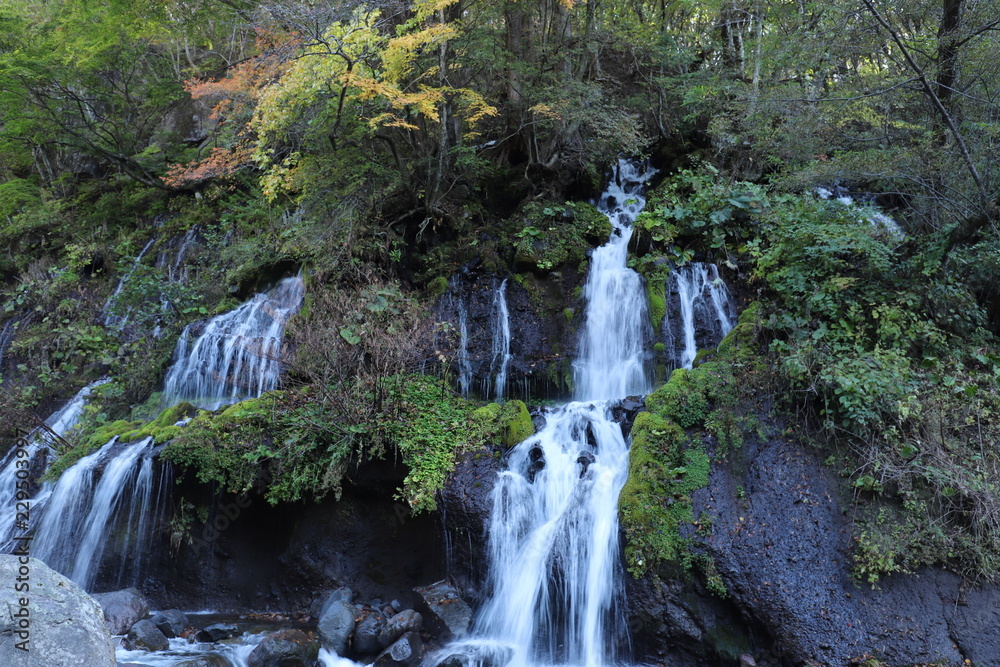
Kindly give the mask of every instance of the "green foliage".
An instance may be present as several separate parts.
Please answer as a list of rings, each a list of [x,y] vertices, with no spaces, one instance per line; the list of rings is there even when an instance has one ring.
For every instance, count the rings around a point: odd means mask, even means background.
[[[315,387],[305,387],[301,390],[269,392],[260,398],[237,403],[215,414],[202,412],[185,427],[168,431],[172,437],[163,454],[180,468],[191,469],[201,483],[215,482],[234,494],[250,491],[260,485],[267,500],[272,503],[321,498],[331,493],[338,497],[343,480],[351,469],[396,450],[409,471],[398,494],[416,512],[435,509],[435,495],[453,468],[458,455],[496,439],[508,437],[518,427],[498,404],[479,408],[446,390],[438,379],[410,375],[391,378],[388,399],[379,410],[362,422],[319,399],[324,395]],[[344,387],[342,400],[364,400],[366,394],[361,387]],[[187,408],[178,406],[160,416],[164,424]],[[152,424],[135,433],[157,432]]]
[[[506,241],[501,240],[501,246],[509,242],[514,248],[514,260],[517,264],[542,272],[548,272],[565,265],[575,266],[586,260],[587,252],[594,246],[606,241],[611,232],[611,222],[592,205],[578,202],[567,202],[563,205],[545,204],[531,202],[505,224]]]

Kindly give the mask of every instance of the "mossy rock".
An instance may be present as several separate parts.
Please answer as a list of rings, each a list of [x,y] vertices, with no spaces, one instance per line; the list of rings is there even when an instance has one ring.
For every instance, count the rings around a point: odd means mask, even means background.
[[[661,279],[657,280],[648,280],[646,287],[649,320],[654,332],[658,337],[662,328],[662,324],[666,314],[666,301],[665,282]]]
[[[436,297],[441,295],[447,292],[449,286],[446,278],[442,276],[438,276],[429,282],[427,289],[430,295]]]
[[[608,218],[590,204],[579,202],[568,202],[563,204],[531,202],[524,206],[519,213],[504,223],[507,240],[513,247],[515,264],[535,272],[546,273],[557,269],[561,266],[576,266],[585,261],[589,250],[595,246],[606,242],[612,231],[612,226]]]
[[[674,421],[684,428],[689,428],[703,421],[709,412],[709,403],[702,380],[702,374],[685,369],[675,369],[666,384],[647,396],[646,405],[649,410]]]
[[[502,443],[508,448],[516,446],[535,433],[535,429],[525,402],[518,400],[511,400],[504,405],[502,411],[505,422],[502,429]]]

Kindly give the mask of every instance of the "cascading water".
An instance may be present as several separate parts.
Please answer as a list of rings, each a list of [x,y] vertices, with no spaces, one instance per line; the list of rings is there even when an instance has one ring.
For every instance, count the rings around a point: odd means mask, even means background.
[[[727,287],[720,277],[716,265],[701,263],[692,263],[675,270],[670,275],[667,292],[667,311],[662,324],[667,351],[673,364],[681,368],[691,368],[699,349],[713,347],[734,327],[735,313]]]
[[[496,401],[502,400],[506,388],[508,366],[512,358],[510,350],[511,344],[511,333],[509,312],[506,299],[506,291],[507,279],[504,279],[494,294],[492,324],[493,328],[491,361],[492,389],[488,385],[486,395]]]
[[[83,458],[63,473],[51,494],[34,539],[33,554],[86,589],[91,587],[112,534],[120,528],[124,545],[118,552],[121,564],[131,564],[136,571],[143,555],[142,547],[152,518],[160,509],[150,503],[154,482],[151,437],[129,444],[115,456],[108,455],[118,444],[114,437],[98,451]],[[103,472],[95,485],[96,468],[105,463]]]
[[[174,353],[174,361],[165,379],[163,403],[168,406],[185,400],[203,409],[213,410],[228,404],[255,397],[277,387],[282,365],[281,358],[282,338],[286,322],[300,308],[304,295],[304,284],[298,276],[284,279],[266,293],[258,294],[234,310],[209,320],[200,336],[192,342],[192,327],[188,326],[181,335]]]
[[[460,292],[461,285],[459,276],[453,276],[448,282],[448,289],[441,303],[441,315],[443,319],[446,312],[454,311],[456,332],[459,338],[457,350],[454,357],[458,373],[457,378],[458,388],[463,396],[468,396],[471,387],[473,375],[468,349],[468,312],[465,301]]]
[[[113,328],[121,329],[126,325],[129,318],[129,314],[115,314],[110,311],[114,308],[117,303],[118,298],[124,286],[138,268],[143,258],[156,239],[154,236],[146,245],[135,259],[131,268],[127,274],[120,279],[114,291],[106,303],[102,311],[105,326]]]
[[[455,642],[428,658],[427,664],[460,663],[472,667],[563,665],[598,667],[627,660],[629,643],[624,613],[618,534],[617,500],[628,474],[628,447],[619,425],[612,420],[608,400],[648,390],[642,346],[648,331],[643,285],[639,276],[625,267],[631,224],[643,205],[642,186],[654,172],[637,165],[621,161],[599,207],[611,218],[615,230],[606,246],[595,250],[586,290],[587,307],[581,357],[574,369],[579,401],[546,412],[546,427],[508,452],[508,466],[495,484],[489,537],[490,553],[489,597],[476,617],[470,638]]]
[[[0,553],[9,553],[15,545],[12,537],[15,531],[16,508],[15,497],[17,489],[18,470],[28,471],[28,478],[21,474],[20,479],[31,481],[47,466],[50,454],[51,434],[61,438],[66,437],[77,423],[92,390],[96,387],[107,382],[107,379],[101,379],[83,388],[65,405],[48,418],[45,422],[47,429],[37,429],[27,436],[27,446],[12,449],[0,469]],[[30,500],[34,512],[43,507],[51,492],[51,485],[46,485]],[[19,448],[24,454],[18,455]]]
[[[592,253],[590,272],[583,291],[587,303],[579,357],[574,363],[575,399],[580,400],[615,398],[647,393],[650,389],[646,372],[644,343],[651,333],[647,313],[647,305],[641,277],[626,266],[628,245],[632,235],[632,224],[645,205],[643,190],[645,183],[656,172],[638,165],[621,161],[611,182],[598,203],[598,208],[611,220],[613,231],[609,242]]]

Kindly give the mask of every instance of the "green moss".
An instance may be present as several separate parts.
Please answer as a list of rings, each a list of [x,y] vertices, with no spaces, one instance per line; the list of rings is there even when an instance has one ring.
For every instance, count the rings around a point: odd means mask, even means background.
[[[564,204],[529,202],[516,215],[504,223],[504,237],[501,241],[513,246],[515,263],[536,272],[545,273],[556,270],[562,266],[577,266],[586,260],[587,251],[594,246],[606,241],[612,230],[611,222],[592,205],[580,202],[568,202]]]
[[[563,314],[565,319],[568,324],[571,324],[574,318],[575,314],[575,309],[566,307],[563,312]]]
[[[445,293],[448,289],[448,283],[446,278],[442,276],[439,276],[431,280],[427,287],[428,291],[431,296],[439,296]]]
[[[717,437],[722,451],[738,447],[754,420],[739,415],[736,406],[743,400],[754,397],[758,390],[753,380],[763,362],[756,358],[759,310],[753,308],[719,347],[714,359],[692,369],[676,369],[665,384],[646,397],[647,412],[638,414],[633,426],[629,479],[620,497],[622,523],[626,537],[626,559],[630,572],[637,576],[659,563],[674,562],[687,571],[700,570],[712,591],[724,596],[725,589],[712,564],[691,551],[690,541],[682,536],[681,525],[693,523],[691,494],[709,483],[710,459],[694,429],[705,429]]]
[[[656,342],[653,347],[654,351],[658,354],[662,354],[666,352],[666,348],[663,342]]]
[[[661,278],[660,280],[648,280],[646,284],[646,290],[650,323],[655,334],[659,336],[662,326],[663,320],[666,314],[666,304],[665,283]]]
[[[504,405],[502,410],[503,430],[503,444],[509,448],[515,446],[535,433],[535,429],[531,417],[524,402],[519,400],[511,400]]]

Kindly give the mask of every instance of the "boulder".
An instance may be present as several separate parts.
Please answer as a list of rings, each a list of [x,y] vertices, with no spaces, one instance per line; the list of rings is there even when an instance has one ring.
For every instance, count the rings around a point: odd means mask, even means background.
[[[100,604],[73,582],[36,559],[11,555],[0,555],[0,637],[0,661],[6,667],[115,667],[115,652]],[[29,588],[23,592],[14,590],[18,583],[27,583]],[[26,581],[18,582],[18,577],[27,577]]]
[[[313,667],[316,663],[319,651],[319,645],[310,635],[300,630],[284,630],[268,634],[250,654],[247,661],[248,667]]]
[[[420,613],[413,610],[404,610],[389,619],[381,633],[378,639],[381,645],[380,648],[386,648],[407,632],[418,632],[422,629],[423,618]]]
[[[426,587],[420,587],[413,589],[420,595],[425,607],[424,619],[433,635],[442,640],[462,637],[467,633],[472,619],[472,609],[459,595],[458,591],[453,585],[446,581],[441,581]]]
[[[197,637],[197,641],[213,643],[234,637],[240,634],[238,627],[232,624],[220,623],[211,625],[198,632]]]
[[[168,638],[172,638],[181,636],[185,629],[189,625],[189,621],[186,615],[178,609],[171,609],[155,613],[150,621]]]
[[[146,617],[150,610],[150,606],[140,592],[135,587],[112,592],[95,594],[94,598],[99,602],[104,611],[105,622],[111,635],[123,635],[138,621]]]
[[[161,651],[169,648],[169,642],[165,635],[157,627],[151,620],[144,619],[135,623],[129,630],[126,636],[125,645],[130,650]]]
[[[317,624],[317,631],[324,647],[340,656],[346,656],[349,640],[355,628],[355,608],[340,600],[335,600],[327,603],[323,612]]]
[[[368,655],[375,654],[387,647],[390,642],[382,645],[380,638],[386,626],[386,617],[378,611],[365,611],[363,617],[354,630],[352,645],[352,653],[359,655]]]
[[[353,598],[353,591],[349,588],[345,587],[341,587],[333,590],[329,590],[324,592],[312,602],[309,612],[310,616],[316,619],[320,618],[330,605],[336,602],[342,602],[350,604]]]
[[[419,664],[423,656],[423,644],[419,634],[415,632],[407,632],[378,656],[374,662],[372,667],[391,667],[402,666],[411,667]]]

